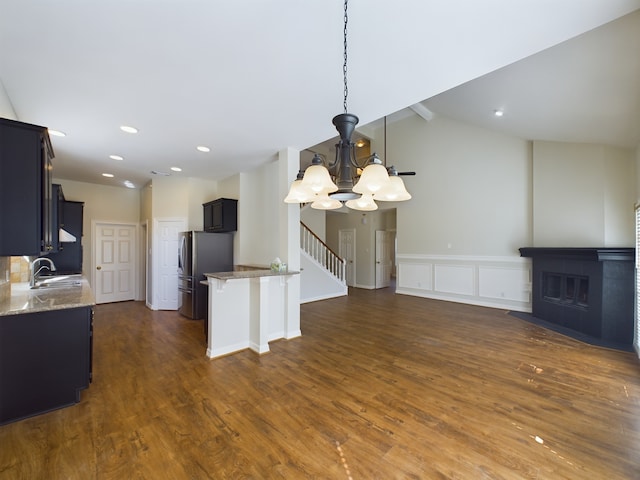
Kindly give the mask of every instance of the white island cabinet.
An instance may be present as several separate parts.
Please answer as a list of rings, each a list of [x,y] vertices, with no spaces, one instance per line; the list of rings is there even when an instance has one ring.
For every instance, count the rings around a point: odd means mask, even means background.
[[[208,290],[209,306],[208,304],[207,357],[214,358],[249,348],[261,355],[269,351],[269,341],[285,338],[290,339],[300,336],[299,293],[299,272],[294,271],[284,272],[273,272],[269,270],[233,271],[232,272],[206,273]]]

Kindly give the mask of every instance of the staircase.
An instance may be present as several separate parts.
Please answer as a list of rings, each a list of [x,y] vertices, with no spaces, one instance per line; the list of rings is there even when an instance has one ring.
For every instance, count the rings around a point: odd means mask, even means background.
[[[312,231],[301,221],[300,233],[301,257],[301,303],[304,303],[347,295],[348,291],[346,283],[346,262],[334,252]]]

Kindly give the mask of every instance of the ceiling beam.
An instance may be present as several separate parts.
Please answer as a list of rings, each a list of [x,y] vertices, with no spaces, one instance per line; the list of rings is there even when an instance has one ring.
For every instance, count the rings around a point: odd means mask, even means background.
[[[418,104],[411,105],[409,108],[419,116],[428,122],[432,120],[434,115],[433,112],[432,112],[421,103],[416,103]]]

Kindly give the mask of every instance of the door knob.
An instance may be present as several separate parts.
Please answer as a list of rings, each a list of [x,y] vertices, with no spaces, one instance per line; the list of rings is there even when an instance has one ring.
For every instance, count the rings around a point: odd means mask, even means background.
[[[97,270],[101,270],[101,266],[97,266]]]

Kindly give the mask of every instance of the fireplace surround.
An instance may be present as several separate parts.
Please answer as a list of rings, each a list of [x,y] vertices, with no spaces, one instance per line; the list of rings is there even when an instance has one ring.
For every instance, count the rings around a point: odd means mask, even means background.
[[[627,345],[632,344],[634,327],[634,298],[635,274],[634,270],[635,248],[551,248],[525,247],[519,249],[521,256],[532,258],[532,313],[534,317],[597,338]]]

